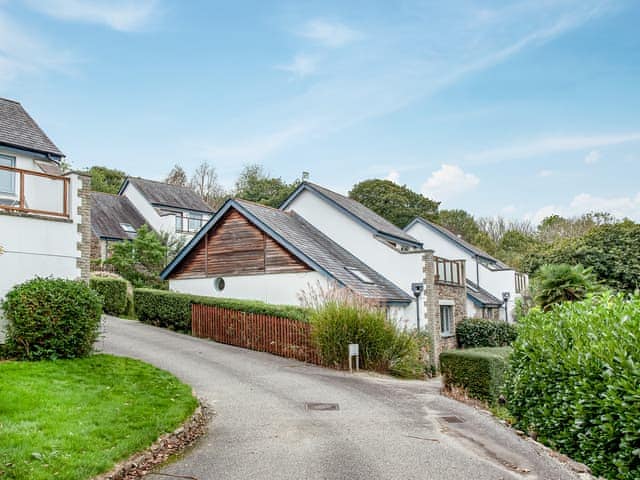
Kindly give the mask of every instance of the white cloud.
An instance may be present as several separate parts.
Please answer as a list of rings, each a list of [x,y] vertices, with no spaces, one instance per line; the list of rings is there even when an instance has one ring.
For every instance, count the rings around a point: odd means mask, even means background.
[[[91,23],[104,25],[116,30],[125,31],[136,31],[145,27],[157,12],[158,2],[153,0],[33,0],[28,0],[29,7],[42,13],[61,20]]]
[[[397,170],[393,169],[391,170],[390,170],[388,174],[385,178],[387,180],[389,180],[395,183],[398,183],[400,175],[400,174]]]
[[[507,205],[502,208],[501,211],[503,214],[510,215],[516,212],[517,210],[516,206],[514,205]]]
[[[595,135],[583,135],[542,138],[523,143],[490,149],[466,155],[464,160],[480,163],[500,162],[500,161],[520,159],[560,152],[582,150],[590,148],[640,141],[640,132],[629,132],[625,133],[619,133]]]
[[[599,151],[595,150],[592,150],[585,156],[584,161],[586,164],[591,165],[597,163],[600,159],[601,156]]]
[[[480,181],[478,177],[473,174],[464,172],[460,167],[455,165],[443,164],[440,169],[433,172],[429,178],[423,185],[421,190],[424,195],[439,201],[446,200],[473,189],[478,185]]]
[[[340,47],[352,42],[362,37],[361,33],[341,23],[328,21],[320,19],[316,19],[306,23],[297,33],[301,36],[327,47]]]
[[[289,64],[285,65],[278,66],[277,68],[281,70],[289,72],[299,77],[305,77],[312,74],[316,71],[317,67],[317,59],[311,56],[303,54],[297,54]]]
[[[628,217],[636,221],[640,221],[640,191],[637,194],[628,196],[608,197],[598,196],[586,193],[577,194],[567,205],[548,205],[541,208],[535,212],[526,217],[536,223],[538,223],[548,216],[555,214],[567,217],[576,216],[589,212],[600,211],[608,212],[619,218]]]
[[[0,11],[0,87],[24,75],[55,71],[68,73],[76,61],[73,55],[63,48],[53,46],[50,42],[43,39],[35,32],[28,29],[14,19]]]
[[[549,177],[553,175],[553,171],[551,170],[545,169],[538,171],[538,176],[543,177]]]

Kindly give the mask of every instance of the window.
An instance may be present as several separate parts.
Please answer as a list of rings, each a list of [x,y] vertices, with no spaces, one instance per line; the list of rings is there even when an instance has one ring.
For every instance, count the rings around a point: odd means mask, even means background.
[[[195,232],[199,230],[202,224],[203,216],[202,214],[191,213],[188,218],[188,230],[191,232]]]
[[[453,318],[453,305],[440,305],[440,311],[441,333],[442,336],[452,336]]]
[[[134,234],[136,233],[136,229],[130,224],[126,223],[120,223],[121,228],[127,233]]]
[[[373,284],[374,282],[371,278],[361,271],[357,269],[351,268],[346,267],[347,272],[348,271],[362,282],[365,283],[369,284]]]
[[[176,232],[182,232],[183,230],[183,219],[182,214],[176,214],[175,219],[175,228]]]
[[[16,173],[4,170],[0,170],[0,193],[4,193],[14,195],[15,193],[15,181]],[[0,154],[0,166],[14,168],[15,166],[15,157],[12,157]]]

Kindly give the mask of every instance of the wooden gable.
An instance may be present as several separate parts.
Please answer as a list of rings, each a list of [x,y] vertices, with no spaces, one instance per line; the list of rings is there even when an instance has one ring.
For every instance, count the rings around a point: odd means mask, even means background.
[[[170,275],[169,279],[197,278],[230,275],[252,275],[270,273],[289,273],[310,271],[311,269],[270,237],[254,225],[238,211],[231,209],[218,222],[216,226],[205,235]]]

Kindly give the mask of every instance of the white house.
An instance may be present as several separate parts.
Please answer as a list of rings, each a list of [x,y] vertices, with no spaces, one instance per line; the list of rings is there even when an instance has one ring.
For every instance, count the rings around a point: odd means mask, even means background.
[[[470,316],[490,318],[499,318],[505,321],[505,314],[512,321],[515,302],[526,290],[528,279],[526,275],[519,272],[475,246],[467,242],[447,229],[441,226],[422,218],[416,218],[405,227],[404,231],[416,238],[434,250],[435,254],[445,257],[462,259],[466,260],[467,298],[467,310]],[[504,297],[508,298],[505,312]]]
[[[158,233],[163,232],[189,241],[211,217],[213,210],[190,188],[130,176],[123,183],[117,196],[96,192],[92,192],[92,259],[105,261],[109,255],[109,247],[111,243],[134,238],[139,228],[145,224]]]
[[[64,155],[48,137],[17,101],[0,98],[0,246],[4,252],[0,255],[0,299],[15,285],[37,276],[45,277],[49,276],[72,279],[88,279],[89,271],[90,216],[89,196],[90,192],[90,178],[82,174],[71,172],[63,173],[60,165]]]
[[[309,182],[303,182],[278,210],[239,200],[229,200],[203,228],[164,271],[161,276],[169,281],[170,289],[193,294],[262,300],[273,303],[299,304],[299,293],[314,282],[335,283],[385,306],[389,317],[402,327],[428,329],[435,340],[435,356],[442,349],[455,346],[455,324],[466,316],[465,260],[437,258],[418,240],[355,201]],[[437,276],[435,268],[442,264],[447,273]]]

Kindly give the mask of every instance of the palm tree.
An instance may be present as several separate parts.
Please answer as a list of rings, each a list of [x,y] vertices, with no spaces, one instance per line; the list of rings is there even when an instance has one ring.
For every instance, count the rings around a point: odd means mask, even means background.
[[[546,311],[555,305],[567,301],[579,301],[584,299],[589,294],[600,290],[600,286],[596,277],[592,272],[591,268],[585,268],[581,265],[572,266],[567,264],[548,264],[541,266],[535,277],[533,283],[533,291],[536,304]]]

